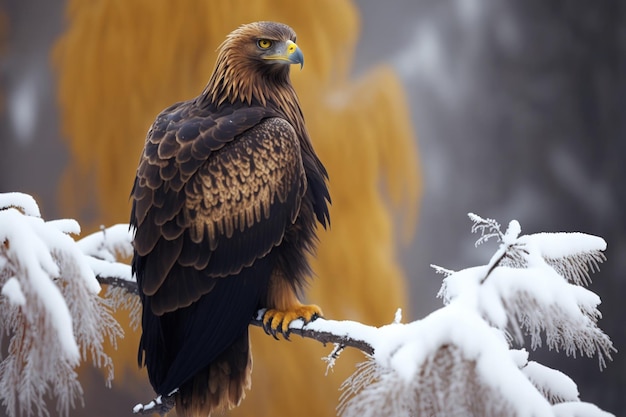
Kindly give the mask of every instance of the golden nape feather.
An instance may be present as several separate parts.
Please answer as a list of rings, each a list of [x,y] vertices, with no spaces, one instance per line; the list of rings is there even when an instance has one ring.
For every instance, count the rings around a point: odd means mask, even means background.
[[[53,58],[58,77],[59,113],[70,159],[59,189],[58,201],[65,216],[79,219],[86,232],[102,225],[127,221],[129,180],[133,176],[142,144],[140,140],[157,113],[171,103],[196,95],[205,85],[216,61],[216,48],[233,28],[244,22],[260,19],[285,21],[298,31],[298,44],[306,53],[306,67],[291,73],[315,148],[331,176],[333,230],[321,232],[317,256],[310,261],[318,278],[310,283],[309,296],[324,307],[324,313],[331,318],[357,320],[376,325],[388,323],[397,307],[407,305],[406,285],[397,255],[398,230],[410,237],[420,191],[419,164],[403,86],[392,68],[380,65],[356,70],[353,65],[360,24],[357,9],[351,0],[325,0],[293,3],[283,0],[233,1],[189,0],[178,2],[143,0],[129,2],[122,0],[68,1],[65,32],[56,42]],[[250,334],[254,348],[253,390],[249,391],[246,400],[228,415],[241,416],[297,415],[307,417],[335,414],[339,386],[363,357],[359,352],[345,351],[333,372],[325,375],[325,365],[318,359],[328,354],[328,349],[316,343],[292,338],[291,344],[279,343],[254,328]],[[138,334],[131,329],[126,311],[119,311],[115,317],[127,328],[126,336],[111,353],[116,366],[116,378],[110,394],[119,404],[119,413],[126,413],[129,394],[139,401],[151,394],[135,364]],[[84,370],[80,378],[86,388],[99,389],[101,380]],[[400,209],[407,217],[400,228],[394,222]],[[277,402],[275,392],[285,393]]]

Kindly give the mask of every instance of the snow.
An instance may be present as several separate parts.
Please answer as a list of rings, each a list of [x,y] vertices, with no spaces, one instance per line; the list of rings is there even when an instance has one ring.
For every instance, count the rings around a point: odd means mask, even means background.
[[[502,333],[489,326],[480,315],[467,310],[462,303],[452,302],[451,304],[432,313],[423,319],[407,324],[392,324],[376,328],[357,328],[349,333],[370,344],[375,350],[373,358],[385,376],[374,390],[394,390],[398,392],[410,392],[416,389],[426,389],[432,382],[433,375],[426,375],[426,379],[421,380],[424,366],[431,364],[434,356],[443,348],[453,347],[452,354],[456,363],[475,364],[479,382],[502,396],[512,403],[519,416],[553,416],[550,405],[546,400],[520,371],[516,362],[510,354],[507,342]]]
[[[606,250],[607,245],[603,238],[577,232],[570,233],[540,233],[523,236],[519,239],[519,243],[524,244],[531,242],[538,247],[541,254],[548,258],[562,258],[579,253],[595,251],[602,251]]]
[[[108,370],[107,385],[113,377],[113,361],[104,351],[104,343],[108,340],[108,346],[116,347],[116,339],[123,336],[123,331],[111,313],[111,301],[98,296],[100,286],[95,276],[91,260],[108,263],[88,256],[69,234],[80,234],[80,225],[73,219],[45,221],[41,218],[37,204],[32,197],[19,193],[0,194],[0,284],[1,290],[0,309],[6,333],[19,336],[10,338],[7,356],[2,360],[0,376],[0,398],[7,407],[8,415],[17,415],[17,408],[29,416],[34,408],[39,415],[47,415],[45,396],[56,396],[58,413],[65,416],[83,393],[75,369],[81,360],[91,357],[94,365]],[[111,262],[111,266],[98,264],[98,270],[117,271],[129,276],[130,266]],[[111,247],[131,245],[120,238],[121,242],[110,242]],[[118,238],[122,234],[115,231],[111,235]]]
[[[171,397],[178,391],[178,388],[168,394],[165,398],[161,395],[157,396],[157,397],[146,404],[136,404],[133,408],[133,414],[148,414],[150,411],[155,414],[157,413],[161,415],[169,414],[168,413],[170,409],[171,411],[173,400]]]
[[[1,290],[1,294],[8,298],[11,303],[15,305],[21,306],[25,304],[26,300],[20,286],[19,281],[13,277],[8,279],[4,285]]]
[[[82,280],[85,289],[92,294],[98,294],[101,288],[96,278],[96,273],[108,276],[114,276],[127,279],[131,277],[130,266],[115,262],[115,252],[127,256],[132,252],[131,238],[128,225],[117,225],[88,236],[77,243],[68,234],[80,234],[80,225],[74,219],[64,219],[45,221],[40,217],[40,212],[36,202],[31,196],[21,193],[0,193],[0,241],[6,242],[7,249],[2,258],[2,269],[12,268],[13,278],[8,279],[2,287],[2,293],[15,305],[34,303],[31,308],[35,313],[40,305],[48,321],[65,356],[73,363],[78,363],[80,356],[71,314],[63,294],[55,282],[58,278]],[[101,257],[103,260],[87,256],[85,252]],[[83,329],[83,325],[76,327]]]
[[[487,266],[479,266],[464,269],[456,272],[452,271],[448,271],[449,275],[444,279],[442,287],[437,296],[442,298],[445,305],[449,304],[452,300],[462,297],[463,301],[468,303],[467,307],[474,309],[478,308],[477,302],[477,295],[481,279],[487,274],[488,270]]]
[[[589,355],[597,354],[602,368],[613,349],[609,339],[595,324],[601,315],[597,308],[601,301],[596,294],[581,286],[588,281],[589,265],[595,266],[604,259],[601,250],[607,246],[601,238],[577,233],[544,233],[518,237],[522,229],[516,221],[511,221],[505,234],[499,233],[499,224],[493,220],[469,214],[474,224],[473,230],[481,233],[478,243],[486,242],[491,236],[501,239],[502,243],[486,266],[470,268],[457,272],[452,272],[445,278],[439,295],[447,305],[454,301],[461,304],[467,309],[477,312],[494,327],[503,330],[513,330],[517,339],[521,341],[520,326],[530,334],[532,349],[542,345],[542,331],[549,348],[564,349],[567,355],[575,355],[579,352]],[[564,333],[563,328],[570,329]]]
[[[398,324],[401,323],[402,319],[402,309],[400,308],[398,308],[395,313],[393,322],[394,324]]]
[[[535,386],[547,395],[549,400],[557,400],[558,402],[569,401],[579,401],[579,394],[577,386],[568,376],[563,373],[540,364],[534,361],[531,361],[521,370]]]
[[[379,329],[374,327],[363,324],[358,322],[345,320],[344,321],[328,320],[316,320],[303,326],[303,320],[296,320],[289,324],[290,329],[305,329],[322,333],[326,332],[331,333],[340,337],[344,336],[356,340],[360,340],[372,345],[373,341],[380,336]],[[264,310],[260,310],[260,315],[261,317]]]
[[[582,402],[567,402],[553,405],[554,417],[616,417],[612,414],[604,411],[593,404]]]
[[[65,268],[72,271],[73,276],[83,279],[87,287],[92,293],[97,294],[100,292],[101,288],[84,255],[74,240],[65,232],[75,233],[80,231],[80,227],[76,221],[71,219],[63,219],[44,222],[42,220],[34,223],[35,231],[37,235],[47,247],[49,252],[55,256],[57,262]],[[69,272],[70,271],[66,271],[66,276]]]
[[[427,327],[419,333],[433,339],[426,344],[428,350],[444,345],[450,344],[460,348],[463,358],[470,361],[476,361],[477,370],[486,384],[500,391],[508,400],[513,402],[520,416],[525,415],[549,415],[548,409],[544,399],[519,372],[515,362],[509,353],[509,348],[503,334],[494,330],[477,314],[472,314],[461,304],[457,305],[453,303],[446,308],[438,310],[425,318],[422,322],[429,322]]]
[[[129,228],[129,224],[117,224],[107,228],[102,227],[99,232],[93,233],[79,240],[78,245],[84,253],[93,257],[107,261],[114,262],[116,258],[116,254],[126,257],[132,255],[132,232]]]
[[[509,351],[511,358],[518,368],[522,368],[526,366],[528,362],[529,352],[525,349],[513,349]]]
[[[460,303],[453,303],[447,307],[436,311],[425,318],[408,324],[392,324],[377,328],[362,325],[352,322],[342,322],[316,321],[306,326],[307,329],[315,329],[319,331],[331,331],[335,334],[345,334],[357,339],[365,341],[375,349],[374,358],[380,366],[393,372],[397,377],[396,383],[410,384],[419,379],[421,368],[438,349],[445,346],[453,346],[459,349],[463,361],[476,361],[476,369],[485,384],[500,392],[508,399],[513,401],[520,415],[552,415],[549,404],[520,371],[516,362],[509,353],[507,342],[502,333],[495,331],[477,314],[473,314]]]
[[[92,257],[87,257],[86,259],[89,266],[96,276],[118,278],[130,281],[134,281],[130,265],[117,262],[110,262]]]
[[[568,283],[552,269],[547,267],[528,268],[524,269],[502,267],[494,270],[481,287],[481,306],[490,306],[499,305],[504,308],[502,300],[510,300],[522,293],[531,294],[534,300],[539,304],[561,309],[564,313],[574,317],[581,316],[581,307],[587,310],[593,310],[600,302],[600,298],[594,293],[584,288]]]
[[[81,228],[79,224],[76,220],[72,219],[60,219],[56,220],[51,220],[46,222],[47,225],[53,227],[57,230],[65,234],[70,234],[79,235],[81,232]]]
[[[38,206],[34,198],[30,195],[18,192],[11,192],[7,193],[0,193],[0,209],[5,209],[11,207],[17,207],[21,209],[26,216],[40,217],[40,211]]]
[[[549,344],[561,344],[569,354],[576,348],[589,354],[588,349],[602,356],[602,348],[594,348],[594,340],[604,343],[592,319],[600,300],[596,294],[584,288],[569,283],[545,262],[536,260],[539,265],[527,268],[497,267],[493,270],[487,265],[451,273],[444,281],[442,292],[446,306],[422,319],[408,324],[394,323],[377,329],[355,326],[346,334],[365,341],[374,348],[373,358],[386,375],[383,379],[400,391],[418,383],[425,368],[440,349],[449,345],[457,349],[460,356],[456,361],[475,363],[477,373],[483,384],[500,393],[513,407],[519,416],[553,416],[554,412],[549,400],[578,401],[577,385],[564,374],[528,360],[527,351],[511,351],[504,333],[509,323],[520,318],[510,306],[521,293],[528,297],[522,300],[535,303],[535,310],[525,314],[538,316],[528,321],[532,324],[536,319],[546,330]],[[553,328],[560,333],[564,322],[570,330],[558,338],[552,336]],[[511,229],[516,237],[520,229],[513,224]],[[512,237],[508,245],[517,244]],[[335,333],[337,329],[326,329]],[[425,379],[421,384],[429,384]]]
[[[598,356],[601,367],[614,349],[610,340],[597,326],[599,296],[579,285],[585,281],[579,277],[588,273],[588,264],[596,265],[603,260],[604,241],[600,238],[578,233],[539,234],[520,237],[521,227],[517,221],[511,221],[504,235],[496,221],[469,214],[474,224],[473,230],[482,234],[477,243],[484,243],[494,237],[502,242],[487,264],[455,272],[439,267],[434,268],[446,276],[439,294],[445,306],[422,319],[408,324],[395,323],[375,329],[356,328],[348,332],[371,345],[374,351],[369,363],[361,366],[345,383],[339,410],[343,417],[360,417],[380,414],[417,415],[436,412],[461,413],[469,412],[462,400],[481,392],[493,412],[509,414],[513,409],[515,416],[577,416],[584,412],[599,416],[608,414],[579,402],[577,385],[565,374],[528,360],[528,351],[511,349],[508,331],[522,328],[530,334],[532,349],[541,345],[543,335],[549,348],[563,349],[567,355],[579,353]],[[460,398],[458,406],[446,404],[445,398]],[[568,400],[567,405],[551,405]],[[441,386],[446,386],[447,392],[441,393]]]
[[[503,243],[506,245],[510,245],[516,242],[521,232],[521,226],[517,220],[512,220],[509,224],[506,232],[503,237]]]
[[[37,217],[25,216],[14,208],[0,211],[0,241],[9,241],[10,249],[7,253],[10,261],[21,269],[18,273],[22,278],[21,286],[27,294],[34,297],[44,308],[51,320],[51,324],[57,333],[57,338],[69,360],[78,363],[80,355],[72,330],[72,318],[61,293],[52,280],[59,275],[59,270],[50,253],[48,246],[37,233],[44,224],[43,220]]]

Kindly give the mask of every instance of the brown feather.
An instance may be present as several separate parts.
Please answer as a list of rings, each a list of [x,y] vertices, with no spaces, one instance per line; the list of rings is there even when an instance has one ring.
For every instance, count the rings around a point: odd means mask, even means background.
[[[304,193],[306,186],[299,145],[294,139],[295,133],[290,125],[280,118],[271,119],[252,129],[238,141],[232,144],[233,151],[219,154],[200,169],[199,175],[193,178],[187,188],[186,210],[197,213],[189,227],[197,242],[208,238],[209,242],[214,242],[222,237],[231,238],[235,230],[243,231],[258,222],[269,219],[271,212],[270,207],[279,202],[285,202],[292,191],[292,187],[297,187],[297,195],[293,209],[294,215],[299,209],[299,201]],[[203,235],[207,226],[208,237]]]
[[[146,263],[145,273],[152,279],[143,281],[142,290],[144,294],[152,296],[156,293],[170,273],[170,271],[176,262],[181,252],[183,242],[181,238],[171,241],[161,238],[150,253],[150,262]]]
[[[245,390],[251,388],[252,358],[248,333],[243,336],[208,367],[186,384],[191,385],[191,389],[183,389],[181,395],[176,396],[176,412],[179,417],[186,417],[209,416],[215,411],[231,409],[239,405],[245,396]]]

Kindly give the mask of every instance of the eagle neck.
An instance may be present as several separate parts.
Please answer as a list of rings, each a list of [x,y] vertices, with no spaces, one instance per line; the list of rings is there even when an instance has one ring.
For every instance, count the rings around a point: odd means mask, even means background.
[[[253,106],[257,105],[273,108],[292,124],[298,135],[301,139],[308,141],[308,134],[305,127],[303,115],[299,105],[298,97],[290,81],[288,67],[281,71],[268,71],[258,67],[252,70],[248,67],[239,68],[227,62],[238,62],[234,60],[219,59],[216,68],[202,93],[198,98],[198,104],[206,106],[213,106],[218,109],[223,106],[244,105]]]

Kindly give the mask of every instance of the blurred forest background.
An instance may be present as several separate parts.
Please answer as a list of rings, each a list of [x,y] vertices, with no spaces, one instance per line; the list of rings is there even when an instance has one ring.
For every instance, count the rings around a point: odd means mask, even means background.
[[[209,78],[218,44],[239,24],[267,18],[292,25],[306,57],[305,70],[292,72],[315,147],[331,173],[332,231],[323,235],[315,267],[318,277],[309,295],[330,318],[359,320],[377,326],[391,321],[398,305],[405,308],[405,321],[420,318],[442,305],[435,297],[442,279],[429,268],[431,262],[454,270],[484,263],[491,249],[474,249],[467,211],[505,223],[519,219],[524,233],[579,231],[603,237],[608,242],[607,261],[593,277],[591,288],[602,298],[600,327],[610,336],[619,352],[601,373],[596,358],[571,358],[542,348],[530,357],[569,374],[578,384],[582,399],[619,415],[626,411],[625,308],[626,282],[626,188],[621,183],[626,177],[626,33],[626,4],[620,1],[548,0],[359,0],[226,2],[190,0],[184,2],[97,0],[0,0],[0,192],[21,191],[37,197],[45,218],[73,217],[80,221],[86,234],[101,225],[128,221],[128,194],[146,131],[158,112],[169,104],[196,96]],[[335,371],[326,378],[320,357],[329,352],[310,341],[276,342],[253,329],[254,386],[238,415],[334,415],[339,385],[362,357],[357,351],[340,358]],[[73,416],[129,415],[132,406],[153,396],[144,373],[136,371],[136,334],[129,328],[120,347],[112,390],[106,390],[98,370],[81,369],[86,405],[71,412]]]

